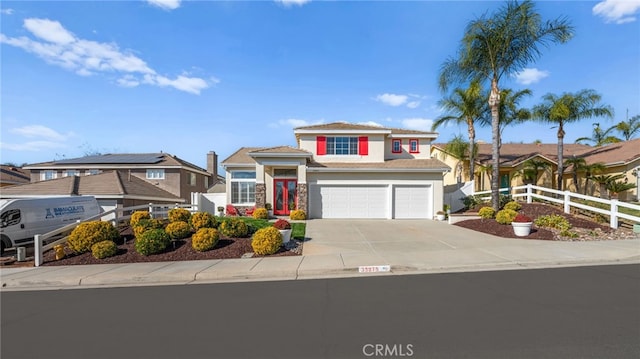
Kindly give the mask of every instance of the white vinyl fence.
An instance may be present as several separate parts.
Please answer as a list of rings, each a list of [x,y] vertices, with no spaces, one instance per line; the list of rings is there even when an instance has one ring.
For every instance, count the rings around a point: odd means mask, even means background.
[[[506,190],[513,198],[525,198],[527,203],[532,203],[534,198],[562,205],[565,213],[570,213],[572,206],[581,209],[610,216],[610,222],[609,224],[611,228],[618,228],[620,218],[626,219],[636,223],[640,223],[640,217],[620,212],[620,207],[640,211],[640,206],[620,201],[616,199],[604,199],[580,194],[568,191],[561,191],[529,184],[522,186],[518,186],[510,188],[500,188],[501,193]],[[576,199],[597,202],[608,206],[608,209],[595,207],[576,201]],[[489,197],[480,197],[484,199],[490,198],[491,191],[484,191],[480,192],[475,192],[474,195],[482,195],[489,194]]]
[[[150,204],[123,208],[119,205],[115,208],[86,219],[83,221],[79,221],[47,233],[35,235],[34,240],[34,257],[35,266],[40,266],[43,262],[43,253],[48,250],[52,249],[55,245],[65,243],[69,233],[81,223],[96,220],[107,220],[116,225],[129,219],[134,211],[139,210],[147,210],[150,214],[152,218],[167,218],[169,210],[176,208],[185,208],[193,212],[197,212],[197,206],[190,204],[160,204],[148,203]],[[56,237],[62,235],[63,237],[47,244],[43,245],[46,240]]]

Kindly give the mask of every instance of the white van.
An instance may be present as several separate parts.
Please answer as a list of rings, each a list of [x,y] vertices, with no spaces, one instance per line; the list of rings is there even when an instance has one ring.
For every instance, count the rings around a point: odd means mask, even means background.
[[[32,243],[36,234],[44,234],[79,220],[83,220],[101,213],[101,209],[94,196],[70,196],[67,197],[31,198],[9,199],[0,199],[0,248],[3,253],[6,248]]]

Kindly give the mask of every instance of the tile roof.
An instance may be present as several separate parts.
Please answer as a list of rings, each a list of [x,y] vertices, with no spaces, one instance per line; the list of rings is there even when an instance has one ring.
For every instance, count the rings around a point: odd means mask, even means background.
[[[289,146],[276,146],[278,147],[262,148],[251,151],[248,152],[253,153],[283,153],[302,154],[306,154],[310,155],[312,154],[308,151],[296,148]]]
[[[308,164],[308,168],[344,169],[399,169],[421,169],[446,170],[451,168],[441,161],[436,159],[393,159],[382,162],[331,162],[321,163],[312,161]]]
[[[601,162],[607,165],[619,164],[624,163],[628,163],[640,158],[640,138],[598,147],[593,147],[587,146],[588,148],[576,155],[579,157],[583,157],[587,163],[594,163]]]
[[[183,160],[176,156],[166,153],[139,153],[127,154],[123,153],[121,154],[108,154],[53,161],[31,164],[24,167],[29,168],[57,167],[62,168],[77,167],[81,167],[93,165],[102,166],[106,168],[112,168],[115,166],[125,168],[132,165],[143,165],[151,167],[178,166],[183,166],[206,172],[206,170],[187,161]]]
[[[227,163],[238,164],[254,164],[255,160],[248,155],[249,152],[265,149],[265,147],[242,147],[221,162],[223,164]]]
[[[26,170],[14,166],[2,165],[0,167],[0,182],[4,185],[14,185],[19,184],[30,183],[30,171]]]
[[[184,200],[137,177],[128,175],[126,171],[109,171],[100,174],[88,176],[72,176],[3,188],[2,194],[8,196],[17,195],[93,195],[97,197],[106,196],[126,196],[129,198],[147,198],[151,197],[164,199],[168,201],[183,202]]]
[[[307,126],[294,128],[294,132],[298,130],[308,130],[319,131],[330,130],[328,131],[337,130],[352,130],[375,131],[390,131],[394,134],[435,134],[435,132],[431,132],[396,128],[390,128],[379,126],[368,125],[358,124],[343,122],[334,122],[332,123]]]

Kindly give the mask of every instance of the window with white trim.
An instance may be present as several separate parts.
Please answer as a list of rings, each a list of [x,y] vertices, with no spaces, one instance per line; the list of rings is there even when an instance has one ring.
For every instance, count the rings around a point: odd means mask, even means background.
[[[66,170],[63,174],[64,177],[75,176],[79,176],[80,174],[81,173],[77,170]]]
[[[358,155],[358,137],[326,137],[326,153],[329,155]]]
[[[85,171],[85,175],[89,176],[90,175],[96,175],[100,173],[100,171],[96,169],[90,169],[92,170],[87,170]]]
[[[255,203],[256,171],[231,171],[231,202],[234,204],[251,204]]]
[[[45,170],[41,172],[41,180],[49,180],[57,178],[57,172],[53,170]]]
[[[409,145],[410,153],[419,153],[419,140],[417,139],[410,139]]]
[[[149,179],[163,179],[165,178],[165,174],[164,169],[147,169],[146,174],[146,178]]]
[[[400,139],[393,139],[392,142],[392,153],[401,153],[402,151],[402,140]]]

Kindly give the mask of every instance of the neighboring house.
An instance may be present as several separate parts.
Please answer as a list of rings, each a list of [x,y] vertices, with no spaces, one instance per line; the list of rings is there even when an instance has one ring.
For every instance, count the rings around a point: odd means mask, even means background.
[[[227,202],[239,207],[264,207],[265,203],[271,203],[275,215],[287,215],[292,209],[304,209],[311,218],[432,218],[443,206],[443,174],[451,169],[442,162],[431,158],[430,146],[437,133],[343,123],[332,123],[294,128],[298,148],[284,146],[267,148],[245,147],[241,148],[221,163],[227,174],[226,183]]]
[[[94,175],[109,171],[126,171],[130,176],[138,178],[190,203],[192,192],[206,192],[214,183],[213,179],[217,179],[217,155],[212,151],[207,154],[207,170],[167,153],[129,154],[110,154],[90,156],[33,164],[24,167],[31,172],[31,183],[72,176],[81,176]]]
[[[636,184],[636,188],[621,193],[619,199],[624,200],[637,200],[639,182],[637,174],[640,167],[640,139],[636,139],[600,147],[593,147],[581,144],[563,144],[563,157],[564,161],[572,157],[584,158],[587,164],[603,163],[606,169],[601,174],[625,174],[626,181]],[[557,144],[528,144],[506,143],[501,146],[500,153],[500,187],[504,188],[522,185],[526,182],[521,172],[529,160],[549,163],[549,167],[538,171],[536,185],[551,188],[557,188]],[[490,190],[491,186],[490,180],[492,159],[492,144],[480,143],[478,149],[475,182],[476,191]],[[432,144],[432,158],[436,158],[441,160],[454,169],[459,162],[457,158],[447,153],[445,149],[446,144]],[[573,169],[570,165],[564,168],[562,187],[576,193],[576,187],[573,181]],[[445,187],[457,184],[458,180],[456,170],[445,175],[444,180]],[[589,180],[587,195],[599,196],[599,186]],[[586,182],[586,172],[579,171],[578,176],[580,183],[580,192],[584,194],[584,186]],[[470,180],[468,172],[468,160],[463,165],[464,170],[460,178],[461,182],[466,182]]]
[[[95,196],[102,208],[109,209],[119,205],[126,207],[141,205],[151,203],[165,203],[172,204],[185,202],[185,200],[131,174],[127,171],[106,171],[99,174],[90,176],[72,176],[3,188],[1,198],[18,198],[64,196],[85,195]]]
[[[2,187],[28,183],[30,182],[30,175],[29,171],[14,166],[4,165],[0,165],[0,187]]]

